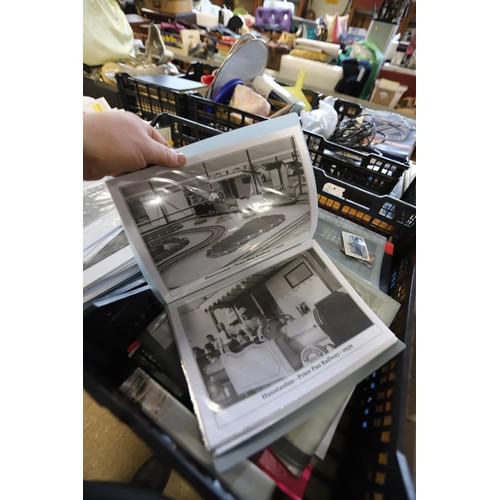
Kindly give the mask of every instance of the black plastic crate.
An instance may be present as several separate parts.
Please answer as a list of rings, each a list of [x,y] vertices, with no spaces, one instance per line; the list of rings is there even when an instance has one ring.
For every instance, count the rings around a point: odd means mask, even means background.
[[[313,165],[323,169],[327,174],[377,194],[390,194],[397,184],[404,173],[410,166],[375,153],[361,152],[332,142],[319,135],[304,130],[305,138],[310,152]],[[193,93],[186,96],[186,116],[196,122],[222,131],[226,131],[262,121],[268,118],[242,111],[224,104],[216,103],[204,97]],[[320,99],[319,93],[315,96],[310,95],[313,102]]]
[[[416,231],[416,206],[411,202],[414,197],[410,196],[415,190],[416,179],[411,183],[405,194],[408,193],[407,200],[399,199],[386,195],[379,195],[371,191],[347,182],[345,179],[329,176],[323,169],[313,165],[318,199],[318,206],[337,215],[341,216],[378,233],[399,244],[396,249],[401,248],[403,252],[414,243]],[[224,131],[178,116],[165,113],[156,116],[151,123],[154,127],[163,128],[169,128],[169,133],[172,144],[177,148],[221,133]],[[317,155],[315,147],[309,138],[323,138],[310,133],[304,132],[311,156]]]
[[[313,165],[323,170],[330,176],[344,181],[379,195],[390,194],[402,177],[409,166],[395,160],[373,153],[362,152],[328,141],[323,136],[305,131],[304,133]]]
[[[83,380],[84,388],[97,403],[108,409],[118,418],[131,428],[150,448],[156,454],[172,465],[173,469],[192,485],[203,498],[223,500],[235,500],[234,495],[221,484],[219,480],[199,464],[169,436],[160,428],[120,391],[119,387],[124,378],[130,375],[134,369],[125,348],[163,310],[163,306],[150,289],[122,300],[97,308],[92,305],[83,312]],[[186,394],[180,401],[188,408],[193,409]]]
[[[312,500],[318,498],[335,498],[341,500],[412,500],[416,499],[415,478],[415,440],[416,436],[414,419],[415,411],[415,287],[414,254],[410,253],[394,267],[390,295],[402,304],[391,328],[406,345],[405,350],[357,385],[340,420],[325,459],[315,464],[303,500]]]
[[[314,167],[314,172],[318,197],[318,204],[321,208],[353,221],[388,238],[401,246],[409,244],[415,239],[416,225],[416,206],[388,195],[380,196],[352,185],[344,181],[330,177],[321,169]]]
[[[237,109],[221,103],[216,103],[194,91],[183,93],[148,83],[142,83],[126,74],[120,73],[116,75],[120,100],[124,109],[134,112],[143,118],[150,120],[160,113],[167,113],[187,118],[201,125],[207,126],[223,132],[262,121],[269,118]],[[390,194],[408,168],[408,164],[399,162],[377,153],[368,153],[355,150],[327,140],[321,136],[304,130],[313,165],[323,169],[329,175],[379,195]],[[337,99],[334,105],[341,118],[346,117],[351,118],[361,113],[363,108],[357,104]],[[214,66],[192,63],[184,76],[196,80],[203,74],[209,74],[214,70]],[[307,89],[302,89],[314,110],[324,95]],[[284,103],[270,99],[271,104],[278,110]]]
[[[240,127],[263,121],[270,118],[237,109],[225,104],[217,103],[200,95],[195,93],[190,93],[186,99],[187,102],[186,107],[187,117],[194,121],[214,128],[223,131],[228,131]],[[314,91],[303,89],[303,93],[307,98],[313,108],[317,107],[323,95]],[[279,111],[285,107],[285,103],[272,97],[268,99],[274,112]]]
[[[390,328],[406,346],[405,350],[357,385],[353,394],[342,416],[326,457],[313,468],[312,474],[303,499],[327,498],[374,500],[413,500],[415,496],[415,422],[411,419],[415,411],[415,360],[416,338],[415,326],[416,206],[388,196],[377,196],[327,176],[323,170],[314,167],[319,207],[355,222],[385,236],[394,243],[395,248],[388,294],[402,304]]]
[[[209,126],[222,131],[226,131],[268,119],[267,117],[253,114],[211,100],[204,97],[198,92],[194,91],[183,93],[150,83],[141,82],[125,73],[118,73],[116,77],[119,95],[122,107],[127,110],[135,113],[145,119],[150,120],[160,113],[168,113],[185,117],[201,124]],[[179,77],[195,81],[200,81],[202,76],[212,74],[217,67],[203,63],[191,63],[185,73]],[[304,94],[313,108],[317,107],[323,96],[322,94],[308,89],[303,89]],[[285,103],[277,99],[269,98],[273,112],[284,108]]]
[[[162,129],[166,128],[169,129],[167,135],[170,142],[177,148],[220,134],[222,131],[200,124],[196,123],[191,120],[178,116],[165,113],[158,114],[150,123],[153,127]]]
[[[125,73],[117,73],[115,76],[117,83],[119,98],[123,109],[130,111],[138,115],[145,120],[150,120],[160,113],[169,113],[173,115],[177,115],[184,116],[186,94],[184,93],[149,83],[143,83]]]
[[[359,150],[367,150],[396,160],[405,164],[409,164],[414,153],[415,145],[414,140],[415,136],[415,132],[401,123],[392,123],[387,121],[384,117],[380,116],[376,121],[377,133],[377,139],[370,146],[359,146]],[[352,120],[364,113],[369,114],[377,110],[366,108],[357,103],[345,100],[337,97],[334,103],[334,107],[338,114],[338,126],[344,121]],[[391,148],[383,142],[379,143],[378,141],[385,137],[394,143]],[[395,110],[387,110],[391,113],[398,114]],[[405,118],[412,120],[409,116]]]
[[[263,121],[269,118],[254,114],[223,104],[215,102],[198,94],[193,94],[186,95],[186,117],[195,122],[225,132],[244,126]]]
[[[390,194],[404,173],[409,167],[407,165],[375,153],[365,153],[328,141],[321,136],[304,130],[305,138],[310,152],[313,165],[323,169],[326,173],[330,175],[377,194]],[[216,103],[202,96],[193,93],[186,95],[185,116],[197,123],[225,132],[230,130],[262,121],[269,118],[242,111],[224,104]]]

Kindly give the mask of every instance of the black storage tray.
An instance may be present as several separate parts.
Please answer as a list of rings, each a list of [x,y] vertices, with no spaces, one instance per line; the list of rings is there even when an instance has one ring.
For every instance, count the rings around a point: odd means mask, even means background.
[[[326,458],[315,465],[304,496],[305,500],[318,498],[408,500],[415,498],[414,471],[414,428],[408,428],[406,416],[412,401],[409,391],[414,379],[410,376],[414,367],[415,343],[415,262],[416,206],[386,195],[380,196],[329,176],[321,168],[313,167],[317,186],[319,207],[355,222],[389,238],[395,245],[389,289],[389,294],[402,305],[390,329],[407,345],[405,350],[362,382],[358,384],[341,419]],[[161,306],[152,293],[148,291],[103,308],[86,310],[84,316],[84,388],[101,404],[109,408],[114,414],[128,425],[155,451],[169,460],[175,469],[206,498],[234,498],[217,479],[201,468],[192,457],[177,448],[171,438],[155,425],[119,392],[118,387],[127,369],[127,363],[117,353],[119,343],[121,350],[132,337],[131,332],[143,327],[157,315]],[[164,113],[156,116],[152,122],[153,126],[170,127],[173,145],[179,147],[222,132],[179,116]],[[323,189],[328,182],[341,190],[334,193]],[[183,401],[186,407],[191,408],[189,401]]]
[[[380,196],[349,184],[344,181],[330,177],[321,169],[313,166],[318,196],[318,205],[322,208],[348,219],[389,238],[394,242],[398,242],[398,246],[405,246],[415,238],[416,222],[416,206],[399,199],[386,195]],[[332,184],[337,195],[331,194]]]
[[[327,174],[377,194],[390,194],[397,184],[409,165],[384,156],[378,153],[366,153],[334,143],[315,133],[303,131],[311,154],[313,165],[323,169]],[[197,123],[212,127],[221,131],[227,131],[268,119],[264,117],[242,111],[224,104],[216,103],[195,93],[186,95],[185,116]],[[340,118],[356,116],[363,110],[359,105],[345,101],[337,100],[335,106]],[[314,109],[318,105],[321,95],[303,90]]]
[[[223,132],[206,125],[196,123],[186,118],[165,113],[158,114],[150,123],[154,128],[169,128],[168,136],[172,144],[176,147],[180,147],[223,133]]]
[[[332,177],[343,180],[348,183],[365,189],[377,194],[390,194],[397,184],[404,173],[409,167],[405,164],[374,153],[365,153],[328,141],[324,137],[310,132],[304,131],[305,136],[313,165],[323,170]]]
[[[269,118],[244,111],[221,103],[217,103],[196,93],[191,93],[186,98],[186,109],[187,113],[186,117],[198,123],[204,124],[223,131],[228,131],[233,129],[269,119]],[[317,107],[320,100],[322,98],[322,94],[304,88],[303,91],[313,109]],[[275,111],[278,111],[286,105],[282,102],[272,98],[268,99]]]
[[[126,74],[121,73],[116,75],[120,98],[123,108],[138,114],[145,119],[152,120],[158,113],[167,113],[189,119],[198,124],[207,126],[223,132],[269,119],[268,118],[215,102],[202,96],[197,92],[183,93],[152,84],[142,83]],[[365,153],[329,141],[317,134],[304,131],[313,164],[331,176],[377,194],[390,194],[404,173],[408,169],[408,165],[375,153]],[[347,101],[337,100],[335,106],[340,118],[357,116],[363,109],[358,105]],[[213,67],[191,65],[184,77],[195,79],[202,74],[211,73]],[[303,91],[313,108],[317,107],[322,95],[313,91],[305,89]]]
[[[321,136],[312,132],[304,131],[304,135],[310,152],[313,165],[323,170],[329,175],[370,192],[381,195],[390,194],[409,166],[377,154],[364,153],[328,141]],[[268,118],[241,111],[226,105],[214,103],[210,100],[195,94],[186,94],[184,104],[185,117],[192,121],[194,130],[198,125],[211,128],[220,132],[224,132],[262,121]],[[175,122],[176,117],[170,121]]]
[[[304,499],[326,498],[372,500],[414,500],[416,496],[415,483],[415,425],[410,418],[415,412],[415,360],[416,338],[415,326],[416,264],[416,205],[386,195],[379,196],[337,179],[330,178],[322,169],[313,166],[318,196],[318,206],[385,236],[395,244],[388,294],[402,305],[390,328],[406,346],[405,350],[356,386],[355,390],[342,416],[324,460],[318,462],[313,469]],[[325,184],[332,184],[341,189],[342,195],[336,195],[324,190]]]
[[[232,130],[240,127],[267,120],[268,118],[231,107],[227,105],[215,102],[196,93],[192,93],[186,96],[186,113],[185,117],[196,123],[202,124],[224,132]]]
[[[348,120],[353,119],[361,115],[365,111],[371,111],[357,103],[342,99],[343,98],[336,98],[334,105],[335,110],[337,111],[339,123],[344,120]],[[387,150],[384,151],[381,147],[373,146],[372,148],[376,154],[380,154],[387,157],[393,157]],[[400,154],[394,157],[394,159],[404,164],[410,164],[410,158],[402,159]]]
[[[173,465],[172,466],[203,498],[234,499],[233,495],[223,488],[218,479],[212,476],[205,470],[155,423],[119,391],[119,386],[132,372],[134,368],[126,354],[126,346],[137,338],[138,334],[160,314],[164,308],[150,289],[112,304],[100,307],[90,306],[85,309],[83,317],[83,375],[84,389],[101,405],[107,408],[118,418],[131,428],[151,449],[155,453]],[[192,407],[189,400],[185,399],[180,401],[192,411]]]
[[[199,123],[211,126],[220,130],[226,131],[242,126],[265,120],[267,118],[224,105],[205,98],[198,92],[194,91],[184,93],[150,83],[141,82],[125,73],[119,73],[115,75],[121,105],[124,109],[135,113],[147,120],[153,119],[156,114],[164,112],[185,117]],[[211,74],[217,67],[201,63],[191,63],[185,73],[178,77],[200,82],[201,76]],[[304,94],[313,108],[317,107],[323,94],[307,89],[303,89]],[[271,104],[275,111],[284,107],[284,103],[275,99],[270,99]]]
[[[407,345],[405,350],[362,382],[358,384],[341,418],[325,458],[314,466],[304,499],[326,498],[376,500],[412,500],[416,498],[415,483],[415,425],[409,417],[414,416],[415,408],[414,400],[408,395],[415,392],[415,281],[413,256],[408,255],[394,268],[390,295],[403,304],[390,329]]]
[[[415,483],[415,423],[407,419],[415,413],[415,360],[416,338],[415,325],[416,207],[410,203],[387,196],[378,196],[329,177],[322,170],[315,168],[319,207],[355,222],[385,236],[395,244],[388,294],[402,305],[390,328],[406,346],[405,350],[357,385],[340,420],[325,459],[315,464],[304,498],[310,500],[317,498],[327,498],[371,500],[414,500],[416,496]],[[322,190],[327,182],[345,188],[343,196],[336,196]]]
[[[169,113],[173,115],[185,116],[184,104],[186,97],[185,93],[170,89],[154,84],[141,82],[125,73],[117,73],[115,77],[117,84],[119,100],[123,109],[134,113],[146,120],[150,120],[160,113]]]

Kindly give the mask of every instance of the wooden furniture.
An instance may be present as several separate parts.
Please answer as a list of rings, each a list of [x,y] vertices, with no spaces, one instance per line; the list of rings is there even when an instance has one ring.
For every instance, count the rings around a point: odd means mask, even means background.
[[[407,30],[411,28],[416,28],[416,2],[414,2],[409,9],[407,15],[403,19],[400,24],[398,31],[401,35],[403,37]]]
[[[353,0],[349,13],[348,23],[348,27],[355,27],[367,29],[369,26],[374,14],[375,10],[379,8],[381,3],[380,1],[372,0]],[[401,21],[397,32],[402,34],[403,36],[409,27],[416,26],[416,0],[410,7],[407,14]]]
[[[348,23],[348,27],[353,27],[367,29],[372,21],[375,8],[375,0],[353,0],[349,13]]]

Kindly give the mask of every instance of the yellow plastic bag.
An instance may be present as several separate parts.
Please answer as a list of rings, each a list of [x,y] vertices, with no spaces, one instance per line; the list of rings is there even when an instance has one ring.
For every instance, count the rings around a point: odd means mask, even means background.
[[[102,65],[107,62],[115,62],[133,57],[134,35],[131,27],[122,9],[116,0],[84,0],[83,5],[83,63],[92,66]]]

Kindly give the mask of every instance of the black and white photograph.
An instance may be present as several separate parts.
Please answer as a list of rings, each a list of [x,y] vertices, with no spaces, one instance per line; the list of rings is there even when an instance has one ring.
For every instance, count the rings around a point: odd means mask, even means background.
[[[229,406],[292,374],[335,349],[372,325],[371,321],[351,297],[340,283],[324,266],[313,251],[308,251],[288,262],[264,270],[210,295],[189,303],[179,309],[180,319],[210,400],[222,407]]]
[[[83,284],[84,292],[83,297],[85,302],[100,294],[100,282],[113,279],[113,275],[119,274],[116,283],[138,271],[134,265],[134,257],[122,225],[122,221],[116,209],[107,187],[104,181],[85,182],[83,190]]]
[[[182,171],[165,170],[164,174],[123,188],[121,192],[152,260],[166,287],[173,290],[226,267],[236,265],[258,253],[274,247],[284,240],[310,231],[309,191],[303,172],[302,159],[293,136],[287,136],[256,146],[235,151],[189,166],[189,174]]]
[[[85,271],[117,253],[118,252],[128,246],[128,241],[125,234],[120,220],[117,214],[109,214],[86,227],[84,234],[88,243],[83,250],[83,270]]]
[[[104,180],[102,179],[97,181],[83,181],[83,226],[84,228],[101,218],[112,212],[117,212],[111,196]]]

